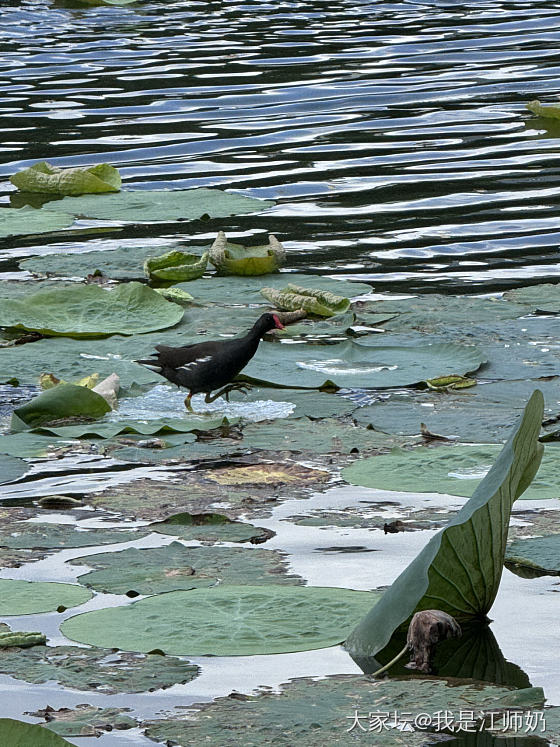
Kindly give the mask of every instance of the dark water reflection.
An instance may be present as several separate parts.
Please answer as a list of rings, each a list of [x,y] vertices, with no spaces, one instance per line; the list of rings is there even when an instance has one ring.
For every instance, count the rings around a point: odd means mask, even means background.
[[[107,161],[119,166],[127,188],[175,188],[217,186],[279,201],[267,216],[231,219],[226,226],[248,235],[271,228],[286,242],[292,266],[369,277],[376,288],[459,289],[476,290],[556,277],[560,272],[558,245],[560,241],[560,129],[528,114],[524,102],[537,97],[548,101],[558,92],[560,67],[560,9],[547,2],[383,2],[361,1],[204,2],[149,0],[121,8],[82,6],[70,0],[27,0],[2,4],[0,28],[0,124],[3,159],[0,174],[6,177],[25,164],[44,158],[62,166]],[[177,224],[156,230],[154,234],[185,238],[203,229]],[[123,231],[112,238],[139,235]]]

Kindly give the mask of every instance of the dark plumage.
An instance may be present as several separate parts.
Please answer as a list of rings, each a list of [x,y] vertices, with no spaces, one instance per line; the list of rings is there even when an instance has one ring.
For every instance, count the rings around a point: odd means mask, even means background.
[[[206,392],[205,401],[209,403],[235,389],[246,388],[242,383],[230,383],[242,370],[256,353],[260,340],[265,333],[275,328],[284,328],[276,314],[264,313],[244,337],[227,340],[211,341],[176,347],[157,345],[151,359],[135,361],[148,367],[173,383],[189,390],[189,394],[185,400],[185,404],[188,410],[192,411],[191,398],[194,394]],[[209,396],[215,389],[221,389],[215,395]]]

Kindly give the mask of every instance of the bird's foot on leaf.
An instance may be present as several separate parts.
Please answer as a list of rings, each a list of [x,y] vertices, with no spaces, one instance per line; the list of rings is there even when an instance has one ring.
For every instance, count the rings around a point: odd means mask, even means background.
[[[229,395],[231,391],[242,391],[246,393],[251,389],[250,385],[244,382],[235,382],[224,387],[213,395],[211,393],[207,393],[205,397],[205,402],[210,403],[223,396],[229,403]]]

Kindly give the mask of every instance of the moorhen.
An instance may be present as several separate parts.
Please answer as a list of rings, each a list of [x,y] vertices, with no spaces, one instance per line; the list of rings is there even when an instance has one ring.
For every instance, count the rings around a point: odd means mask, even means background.
[[[244,337],[227,340],[211,341],[176,347],[157,345],[151,359],[135,361],[156,372],[173,383],[188,389],[189,393],[185,400],[186,409],[193,413],[191,402],[193,394],[206,392],[205,402],[210,403],[222,395],[228,395],[231,390],[246,389],[247,385],[241,382],[230,383],[248,363],[256,353],[260,340],[265,333],[275,328],[284,329],[277,314],[264,313]],[[211,396],[211,392],[221,387],[220,391]]]

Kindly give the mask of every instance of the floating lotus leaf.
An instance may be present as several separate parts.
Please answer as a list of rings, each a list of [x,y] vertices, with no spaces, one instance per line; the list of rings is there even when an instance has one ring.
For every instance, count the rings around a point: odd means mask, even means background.
[[[61,230],[70,227],[74,222],[74,217],[67,212],[43,209],[39,210],[31,208],[12,208],[0,207],[0,238],[16,235],[25,235],[46,233]]]
[[[476,720],[481,719],[483,711],[499,708],[542,708],[543,693],[541,688],[528,688],[525,692],[492,685],[466,684],[440,679],[391,679],[375,680],[355,675],[337,675],[321,679],[299,678],[283,685],[280,694],[268,691],[244,698],[222,697],[210,703],[197,704],[197,711],[183,718],[155,720],[145,724],[147,736],[154,740],[189,747],[196,744],[234,745],[245,731],[252,745],[297,745],[301,747],[316,747],[320,745],[350,745],[364,743],[378,747],[427,747],[449,738],[449,734],[418,730],[415,720],[419,713],[425,715],[434,722],[439,714],[441,718],[448,714],[457,732],[464,723],[464,714],[472,712]],[[476,730],[474,744],[481,745],[484,734]],[[522,707],[515,699],[523,692]],[[467,735],[462,730],[459,737],[464,740]]]
[[[247,425],[243,430],[243,445],[270,451],[299,451],[320,454],[328,453],[347,454],[355,450],[364,451],[390,448],[405,443],[411,443],[418,439],[396,437],[328,418],[312,421],[307,418],[286,421],[266,422]]]
[[[208,262],[208,253],[206,252],[201,256],[177,250],[173,250],[159,256],[153,256],[146,259],[144,263],[144,273],[152,282],[172,284],[193,280],[202,276],[206,270]]]
[[[65,195],[76,195],[111,192],[119,192],[121,185],[121,178],[117,169],[106,163],[91,166],[61,169],[43,161],[21,171],[10,177],[10,181],[21,191]]]
[[[81,648],[69,646],[49,646],[22,651],[0,651],[0,672],[12,675],[17,674],[18,679],[37,684],[54,681],[61,686],[83,691],[100,691],[107,695],[118,693],[137,693],[151,691],[191,681],[198,675],[199,670],[197,666],[173,657],[164,657],[160,655],[117,653],[104,649]]]
[[[17,521],[10,520],[10,515],[2,517],[0,528],[0,546],[13,549],[52,549],[73,548],[127,542],[138,539],[147,535],[150,530],[140,529],[106,529],[102,528],[84,529],[71,524],[60,524]]]
[[[527,109],[536,115],[546,118],[560,119],[560,106],[552,105],[542,105],[539,100],[534,100],[527,103]]]
[[[70,384],[59,384],[54,387],[44,391],[24,405],[14,410],[11,425],[12,431],[16,432],[30,428],[36,428],[47,422],[71,417],[99,418],[111,410],[110,406],[102,396],[86,387]]]
[[[333,394],[320,392],[284,389],[262,388],[253,387],[246,395],[233,391],[230,396],[230,402],[246,402],[267,401],[292,403],[294,408],[288,417],[293,418],[300,418],[305,415],[315,419],[347,415],[355,411],[358,407],[358,403],[348,398]]]
[[[136,651],[164,650],[166,654],[231,656],[282,653],[322,648],[340,643],[355,620],[380,596],[374,592],[361,592],[338,588],[270,586],[225,586],[160,594],[125,607],[105,609],[76,616],[65,621],[62,627],[64,634],[73,640],[98,645],[102,640],[104,646]]]
[[[29,469],[30,465],[21,458],[0,453],[0,484],[8,483],[16,480],[23,476]],[[0,441],[0,450],[3,450],[3,441],[5,437],[3,435]]]
[[[255,199],[214,189],[201,188],[189,190],[148,190],[122,191],[117,194],[92,196],[68,197],[57,203],[61,210],[80,216],[95,219],[116,220],[136,223],[144,221],[162,221],[195,220],[207,215],[213,218],[257,212],[272,206],[274,202]]]
[[[50,447],[54,446],[56,442],[56,437],[37,434],[26,431],[21,433],[11,434],[3,434],[0,440],[0,452],[13,456],[18,456],[22,458],[29,457],[42,457],[47,455]],[[4,468],[0,466],[1,474],[4,475]]]
[[[74,737],[101,737],[103,733],[114,729],[124,730],[136,727],[137,721],[123,713],[132,709],[122,708],[101,708],[85,704],[79,704],[74,709],[68,708],[61,708],[56,710],[49,706],[44,709],[28,714],[37,717],[44,717],[47,722],[45,728],[61,736]]]
[[[161,533],[176,536],[186,540],[196,540],[208,542],[250,542],[254,544],[260,544],[275,534],[266,529],[248,523],[230,520],[227,516],[211,513],[198,514],[182,513],[171,516],[163,522],[158,522],[149,526],[151,530]]]
[[[251,304],[264,304],[260,291],[263,286],[263,278],[216,276],[211,278],[202,278],[185,285],[184,289],[191,293],[200,302],[224,305]],[[300,286],[317,289],[352,298],[372,291],[371,286],[365,284],[339,280],[323,276],[288,273],[272,274],[266,278],[266,286],[278,289],[284,288],[290,280]]]
[[[144,278],[143,264],[146,259],[153,256],[155,251],[170,250],[175,248],[168,245],[155,247],[149,244],[145,246],[124,246],[111,250],[50,254],[32,257],[19,262],[20,269],[35,273],[66,277],[79,277],[84,278],[97,271],[114,280],[139,280]]]
[[[274,235],[269,235],[269,244],[265,246],[247,247],[228,242],[224,233],[220,231],[210,250],[209,255],[210,262],[215,266],[219,274],[228,275],[257,276],[277,272],[280,265],[284,263],[285,253],[281,244]]]
[[[358,460],[342,471],[343,478],[352,484],[387,490],[416,493],[438,493],[460,496],[470,496],[477,487],[501,452],[500,445],[466,446],[458,445],[418,449],[412,451],[394,450],[389,454]],[[523,496],[525,500],[540,500],[560,498],[560,446],[547,445],[538,474]]]
[[[0,743],[14,747],[72,747],[71,743],[44,727],[36,724],[31,724],[8,718],[0,718]]]
[[[554,534],[549,536],[524,539],[517,540],[508,545],[506,559],[510,564],[539,570],[549,575],[560,575],[560,534]]]
[[[99,591],[122,594],[132,590],[142,594],[159,594],[163,592],[212,586],[219,578],[221,583],[229,585],[243,583],[255,585],[266,584],[298,584],[300,577],[285,575],[286,568],[282,556],[276,551],[256,549],[213,547],[186,547],[176,541],[165,547],[137,549],[133,548],[74,559],[70,562],[77,564],[83,564],[96,569],[80,577],[80,583]],[[148,651],[158,646],[152,646]]]
[[[415,612],[426,609],[437,609],[452,615],[456,620],[482,619],[488,614],[498,591],[504,560],[511,508],[514,502],[529,486],[539,467],[543,449],[538,439],[543,412],[543,395],[536,389],[527,405],[523,417],[516,426],[493,466],[470,499],[440,532],[434,536],[384,594],[381,600],[361,621],[346,640],[345,647],[354,656],[373,656],[387,645],[395,631],[405,624]],[[407,469],[413,473],[414,466]]]
[[[473,346],[464,346],[448,343],[419,346],[385,346],[350,341],[334,345],[309,345],[261,344],[255,357],[243,371],[239,378],[275,386],[322,389],[329,386],[355,388],[382,388],[413,385],[438,375],[469,373],[478,369],[485,359],[481,352]]]
[[[350,306],[350,300],[327,291],[303,287],[290,283],[286,288],[279,290],[268,287],[261,288],[261,295],[281,309],[291,311],[302,309],[309,313],[319,316],[329,317],[345,313]]]
[[[227,420],[222,417],[211,418],[194,415],[183,419],[140,421],[133,421],[129,420],[109,422],[62,426],[42,426],[40,429],[42,433],[49,433],[65,439],[70,438],[96,437],[109,439],[121,434],[131,434],[152,435],[170,433],[186,433],[194,431],[202,431],[211,430],[227,424],[235,424],[238,419]]]
[[[517,288],[507,291],[503,296],[515,303],[523,304],[533,311],[543,311],[556,313],[560,313],[560,285],[554,284],[540,284],[522,288]],[[560,106],[558,108],[560,113]]]
[[[430,431],[464,442],[477,443],[501,443],[508,439],[512,418],[521,414],[523,404],[535,389],[535,381],[503,381],[480,385],[463,391],[440,393],[428,391],[416,392],[391,392],[386,399],[358,409],[354,414],[354,418],[358,423],[369,425],[379,431],[400,435],[420,434],[420,424],[424,422]],[[538,385],[545,395],[545,417],[556,414],[558,410],[558,378],[550,381],[539,381]]]
[[[81,586],[61,583],[41,582],[33,582],[9,579],[0,579],[0,615],[7,616],[33,614],[53,611],[60,606],[73,607],[83,604],[91,598],[92,594]]]
[[[132,335],[166,328],[178,324],[184,313],[181,307],[165,300],[161,295],[141,283],[130,282],[108,291],[93,285],[81,286],[53,291],[40,291],[21,300],[4,301],[0,310],[0,326],[31,330],[47,335],[58,335],[72,337],[102,337],[115,334]]]

